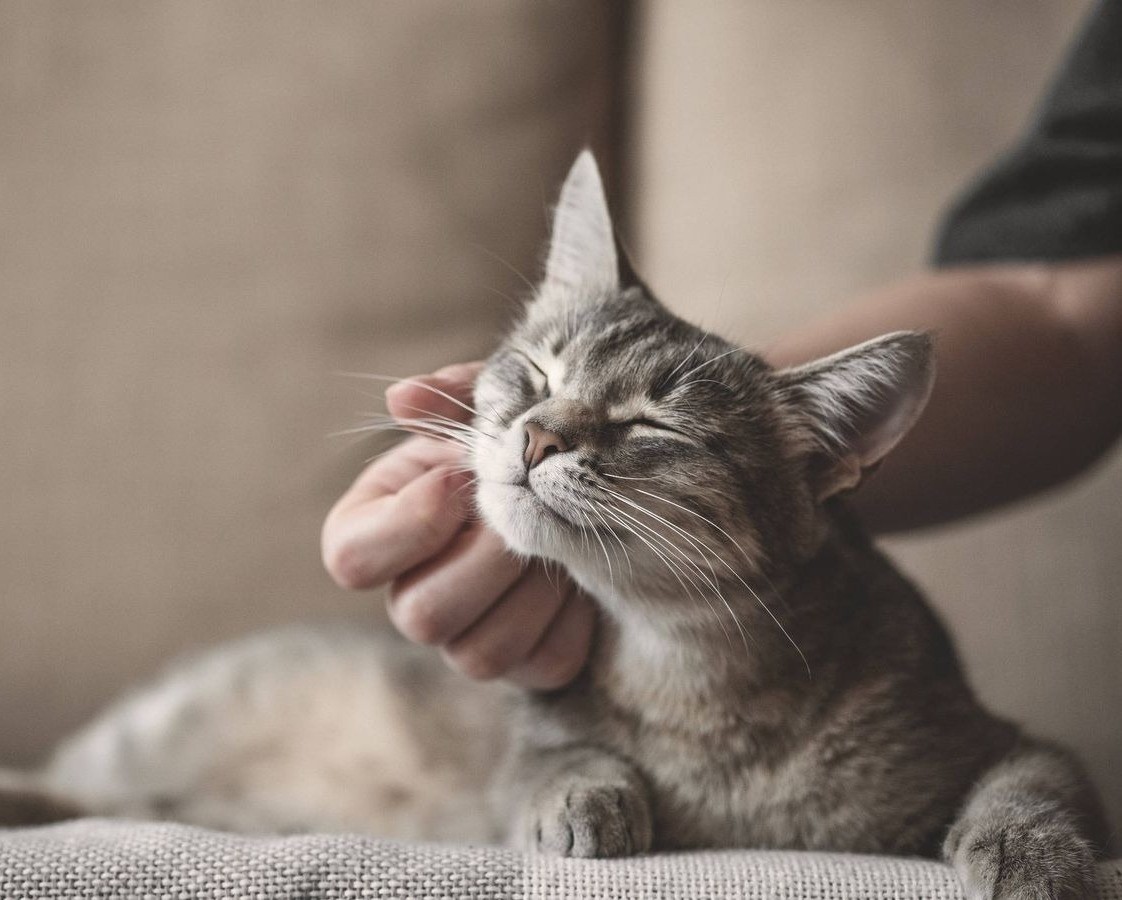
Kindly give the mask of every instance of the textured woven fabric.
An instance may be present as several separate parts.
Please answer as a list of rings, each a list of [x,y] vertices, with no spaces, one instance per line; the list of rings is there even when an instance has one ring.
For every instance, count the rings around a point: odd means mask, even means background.
[[[0,896],[6,900],[52,898],[174,898],[180,900],[246,900],[265,898],[312,900],[386,900],[390,898],[473,898],[525,900],[560,897],[644,900],[667,898],[766,900],[946,900],[963,897],[949,867],[924,860],[833,854],[739,851],[662,855],[610,861],[565,860],[524,856],[504,849],[399,844],[354,836],[243,837],[181,826],[89,820],[45,828],[0,832]],[[1101,865],[1100,900],[1122,900],[1122,860]]]

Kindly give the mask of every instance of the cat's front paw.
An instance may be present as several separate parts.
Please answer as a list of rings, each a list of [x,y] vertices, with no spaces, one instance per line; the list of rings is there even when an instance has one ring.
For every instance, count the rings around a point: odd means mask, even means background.
[[[541,794],[528,810],[523,825],[522,844],[532,850],[561,856],[602,858],[632,855],[650,850],[652,840],[651,812],[646,797],[632,786],[596,783],[585,779],[573,779],[557,785]]]
[[[987,820],[968,820],[957,824],[951,829],[944,846],[945,857],[955,866],[969,900],[1087,900],[1094,897],[1094,861],[1090,846],[1067,819],[1048,817],[1025,821],[1009,821],[997,817]]]

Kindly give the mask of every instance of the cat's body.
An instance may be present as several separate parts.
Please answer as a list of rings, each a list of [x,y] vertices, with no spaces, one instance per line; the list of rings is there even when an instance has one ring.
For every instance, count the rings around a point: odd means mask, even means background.
[[[126,702],[63,747],[41,780],[43,788],[95,812],[161,817],[247,830],[355,829],[404,838],[483,840],[504,834],[519,846],[569,855],[604,856],[673,848],[762,847],[937,854],[954,861],[973,897],[1084,897],[1101,824],[1094,795],[1076,764],[1061,751],[1033,742],[980,707],[963,678],[949,639],[919,594],[873,547],[838,499],[882,459],[919,416],[932,385],[931,343],[920,334],[893,334],[803,367],[782,371],[670,315],[633,276],[615,245],[596,167],[587,153],[578,160],[561,196],[545,280],[525,319],[492,358],[476,386],[474,428],[433,422],[433,430],[467,445],[475,462],[480,512],[516,552],[557,561],[598,601],[604,613],[590,661],[576,681],[561,691],[534,695],[470,685],[442,671],[439,663],[381,639],[293,631],[219,654]]]
[[[502,691],[464,681],[426,653],[386,634],[368,634],[340,627],[289,627],[237,641],[176,665],[165,676],[122,700],[60,746],[39,775],[39,787],[89,813],[141,819],[166,819],[237,832],[366,832],[400,839],[485,842],[500,839],[503,834],[486,810],[488,786],[495,761],[506,751]]]
[[[840,520],[821,554],[796,583],[783,586],[784,623],[812,663],[810,676],[788,643],[772,642],[774,655],[756,646],[747,654],[738,639],[731,645],[719,631],[701,635],[658,635],[609,625],[593,665],[571,691],[537,699],[527,729],[532,743],[543,718],[564,722],[573,740],[609,749],[634,763],[650,790],[654,846],[662,848],[731,846],[935,854],[962,798],[984,770],[1008,753],[1016,738],[1014,729],[981,710],[963,680],[945,633],[912,588],[867,544],[860,533]],[[923,783],[939,789],[916,790]]]

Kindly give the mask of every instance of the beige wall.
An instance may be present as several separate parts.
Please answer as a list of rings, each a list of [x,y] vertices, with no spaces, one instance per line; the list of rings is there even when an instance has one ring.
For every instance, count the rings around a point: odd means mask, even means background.
[[[596,0],[558,5],[499,0],[477,5],[424,0],[408,3],[125,0],[108,3],[0,0],[0,765],[29,760],[127,686],[185,651],[277,621],[337,615],[378,617],[381,598],[344,593],[331,584],[319,562],[319,528],[327,508],[376,447],[327,435],[356,423],[355,413],[378,408],[381,387],[339,379],[338,370],[408,375],[486,352],[508,320],[521,279],[490,254],[533,272],[547,228],[545,201],[582,143],[605,133],[613,61],[611,10]]]
[[[656,0],[644,4],[636,143],[636,240],[644,273],[667,303],[749,345],[764,347],[784,330],[924,264],[936,215],[951,195],[1017,133],[1086,6],[1082,0],[818,0],[684,3]],[[1112,805],[1116,821],[1122,821],[1122,673],[1117,660],[1122,627],[1122,457],[1117,453],[1094,473],[1064,491],[955,529],[890,541],[891,551],[927,589],[953,629],[978,688],[992,707],[1079,747]]]

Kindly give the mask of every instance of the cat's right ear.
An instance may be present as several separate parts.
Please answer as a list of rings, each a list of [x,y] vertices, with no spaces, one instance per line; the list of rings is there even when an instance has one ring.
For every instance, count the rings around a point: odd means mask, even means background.
[[[815,497],[820,502],[838,493],[857,487],[866,474],[872,471],[915,424],[929,399],[935,375],[933,340],[928,334],[896,331],[817,361],[776,373],[782,392],[794,408],[802,432],[808,435],[809,472]]]
[[[620,285],[619,258],[606,196],[598,167],[591,152],[585,148],[578,157],[565,180],[554,215],[552,232],[546,267],[545,283],[582,294],[594,295],[618,292]]]

